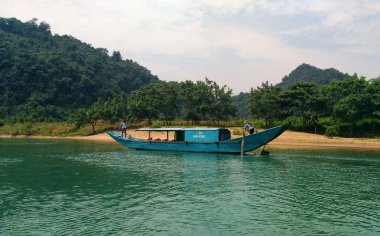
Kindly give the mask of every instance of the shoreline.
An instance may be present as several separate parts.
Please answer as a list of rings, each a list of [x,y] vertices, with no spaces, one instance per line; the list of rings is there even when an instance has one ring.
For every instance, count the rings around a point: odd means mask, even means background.
[[[358,138],[345,138],[337,137],[329,138],[322,135],[306,133],[302,132],[290,131],[287,130],[281,135],[266,146],[266,149],[271,149],[306,150],[336,149],[343,150],[357,150],[380,151],[380,139]],[[0,138],[16,138],[39,139],[50,139],[73,140],[87,141],[106,142],[116,142],[106,133],[99,134],[88,136],[69,136],[65,137],[55,136],[34,136],[36,135],[28,136],[22,135],[14,137],[10,135],[0,135]],[[128,134],[131,133],[135,130],[129,130]]]

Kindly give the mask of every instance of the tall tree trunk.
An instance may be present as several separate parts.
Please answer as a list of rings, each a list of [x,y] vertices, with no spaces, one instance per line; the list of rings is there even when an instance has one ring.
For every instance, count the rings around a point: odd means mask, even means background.
[[[97,121],[93,121],[90,123],[92,127],[92,134],[95,134],[95,128]]]

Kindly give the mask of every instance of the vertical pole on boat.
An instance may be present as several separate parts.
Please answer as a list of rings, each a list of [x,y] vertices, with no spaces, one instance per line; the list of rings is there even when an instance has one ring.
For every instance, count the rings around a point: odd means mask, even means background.
[[[244,156],[244,149],[245,135],[245,131],[243,128],[243,135],[241,143],[241,157],[243,160]]]

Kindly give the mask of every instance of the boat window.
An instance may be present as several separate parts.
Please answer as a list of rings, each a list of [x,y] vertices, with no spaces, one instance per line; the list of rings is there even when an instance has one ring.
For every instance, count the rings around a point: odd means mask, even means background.
[[[176,131],[175,134],[175,141],[184,141],[185,135],[184,136],[184,131]]]
[[[225,129],[221,129],[220,131],[219,129],[219,141],[223,141],[231,139],[231,134],[229,130]]]

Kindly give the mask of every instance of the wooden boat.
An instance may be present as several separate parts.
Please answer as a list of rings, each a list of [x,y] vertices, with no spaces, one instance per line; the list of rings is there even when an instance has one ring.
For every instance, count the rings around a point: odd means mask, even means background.
[[[133,149],[152,150],[178,151],[195,152],[228,153],[239,153],[242,151],[247,152],[258,148],[268,143],[280,135],[286,130],[286,126],[278,126],[273,128],[272,128],[249,135],[231,139],[231,134],[228,129],[218,128],[144,128],[136,130],[136,132],[148,132],[148,139],[142,139],[131,137],[122,138],[120,133],[112,131],[108,133],[112,138],[122,145]],[[153,139],[151,135],[155,132],[166,133],[166,139]],[[170,137],[175,137],[172,139],[168,138]]]

